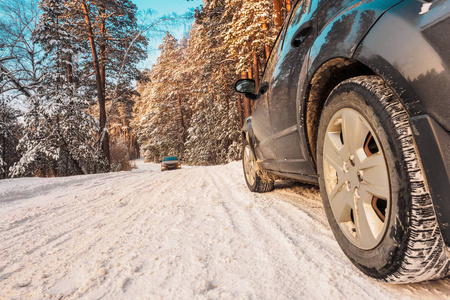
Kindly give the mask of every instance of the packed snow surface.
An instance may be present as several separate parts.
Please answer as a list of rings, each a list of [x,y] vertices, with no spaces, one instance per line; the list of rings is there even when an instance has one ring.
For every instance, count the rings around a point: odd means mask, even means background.
[[[278,183],[275,191],[264,194],[253,194],[246,188],[240,162],[221,166],[207,167],[186,167],[180,170],[161,172],[159,165],[138,162],[138,170],[126,172],[49,179],[33,178],[0,180],[0,299],[280,299],[441,299],[450,297],[450,279],[407,285],[391,285],[377,282],[361,274],[348,260],[340,249],[329,228],[323,209],[318,189],[312,186],[285,182]]]

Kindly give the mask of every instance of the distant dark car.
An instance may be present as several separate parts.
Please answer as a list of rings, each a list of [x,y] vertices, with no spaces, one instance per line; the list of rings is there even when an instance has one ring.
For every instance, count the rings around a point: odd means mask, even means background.
[[[181,160],[179,160],[177,156],[167,156],[169,157],[164,157],[161,163],[161,171],[172,169],[180,169],[181,167]]]
[[[381,281],[394,282],[414,282],[444,277],[449,273],[450,217],[450,185],[449,181],[450,163],[450,37],[450,1],[350,0],[301,0],[296,2],[275,43],[258,90],[253,80],[241,80],[236,83],[236,90],[255,100],[251,117],[246,120],[243,129],[245,136],[242,153],[245,179],[250,190],[256,192],[266,192],[273,189],[275,180],[279,178],[291,178],[319,185],[326,213],[332,230],[341,248],[353,263],[366,274]]]

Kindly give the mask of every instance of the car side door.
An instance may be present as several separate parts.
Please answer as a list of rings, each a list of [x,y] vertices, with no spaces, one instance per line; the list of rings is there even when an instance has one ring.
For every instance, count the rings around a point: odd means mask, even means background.
[[[316,35],[317,27],[316,9],[318,0],[298,0],[292,9],[278,52],[278,58],[273,70],[272,76],[269,80],[269,91],[268,91],[270,115],[273,133],[272,137],[277,164],[282,172],[293,173],[308,174],[309,166],[306,156],[308,152],[305,145],[300,142],[297,100],[297,95],[299,75],[304,61]]]
[[[270,170],[278,171],[279,168],[276,162],[276,157],[274,153],[274,147],[272,138],[273,134],[272,126],[270,121],[269,108],[269,102],[268,93],[263,92],[259,98],[260,99],[255,100],[252,109],[252,116],[245,122],[250,122],[252,130],[254,147],[256,156],[263,168]],[[278,60],[278,53],[281,46],[281,37],[283,33],[283,28],[277,38],[273,47],[265,68],[265,71],[262,78],[262,82],[268,81]],[[259,87],[259,91],[264,90],[264,86]]]

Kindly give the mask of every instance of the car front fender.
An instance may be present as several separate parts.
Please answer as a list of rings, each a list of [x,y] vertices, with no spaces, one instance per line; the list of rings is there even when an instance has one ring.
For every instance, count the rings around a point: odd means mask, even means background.
[[[450,131],[450,113],[448,95],[450,95],[450,40],[445,36],[450,30],[450,7],[448,1],[436,1],[432,4],[415,0],[403,2],[387,12],[363,40],[353,57],[368,66],[389,85],[392,90],[396,93],[411,116],[417,116],[425,114],[429,115],[448,131]]]

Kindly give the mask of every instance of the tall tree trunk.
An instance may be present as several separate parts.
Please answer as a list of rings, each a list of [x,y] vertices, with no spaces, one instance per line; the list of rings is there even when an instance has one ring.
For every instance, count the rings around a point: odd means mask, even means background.
[[[239,94],[238,97],[238,101],[237,103],[239,116],[240,126],[242,128],[244,120],[243,116],[242,107],[242,97],[243,99],[242,95]],[[240,79],[239,75],[237,75],[237,79]]]
[[[244,97],[244,119],[246,119],[250,116],[251,112],[251,108],[250,99],[249,99],[246,97]],[[248,78],[248,74],[247,72],[243,72],[241,73],[242,79],[246,79]]]
[[[259,66],[258,59],[256,51],[254,51],[253,54],[253,79],[255,80],[255,84],[256,90],[257,92],[259,88]]]
[[[248,67],[247,78],[250,79],[254,79],[254,76],[252,67],[250,67],[249,69]],[[250,103],[249,116],[251,115],[251,108],[253,107],[254,101],[253,99],[250,99]],[[257,88],[256,83],[256,79],[255,82],[255,88]]]
[[[6,141],[6,137],[4,132],[2,135],[2,159],[3,161],[6,165],[2,174],[2,178],[7,178],[7,171],[8,167],[7,160],[6,152],[7,152],[6,148],[7,146]],[[2,109],[3,119],[3,124],[6,124],[6,103],[3,99],[1,103],[3,107]]]
[[[238,97],[238,103],[237,103],[239,115],[240,126],[242,129],[243,124],[243,120],[242,107],[242,97],[240,94]]]
[[[269,45],[266,44],[264,47],[264,63],[266,62],[269,57],[270,53],[270,49]],[[269,26],[264,17],[263,22],[262,29],[264,33],[263,35],[265,41],[266,39],[266,33],[268,30]]]
[[[129,127],[129,120],[127,117],[127,109],[126,104],[122,102],[121,104],[122,106],[122,118],[121,116],[122,126],[123,130],[121,136],[123,136],[125,141],[126,141],[127,146],[129,146],[128,140],[130,136]]]
[[[286,0],[286,12],[289,13],[292,7],[292,1],[290,0]]]
[[[105,0],[102,0],[100,7],[99,12],[101,16],[101,25],[100,29],[101,33],[100,50],[100,72],[102,83],[102,87],[104,92],[106,93],[106,37],[106,17],[105,12],[106,14],[105,5]]]
[[[283,22],[283,20],[281,0],[273,0],[274,17],[274,21],[276,29],[279,30],[280,30]]]
[[[89,16],[89,12],[85,1],[83,1],[82,6],[84,13],[92,54],[94,68],[96,77],[96,81],[98,96],[98,100],[100,115],[100,136],[103,136],[102,147],[103,152],[108,162],[108,168],[109,170],[110,160],[109,135],[106,129],[106,118],[105,97],[105,93],[103,89],[99,63],[95,42],[95,40]]]
[[[183,146],[186,141],[185,128],[183,115],[182,110],[182,104],[180,95],[178,95],[178,103],[179,115],[181,126],[182,136],[182,138]]]

